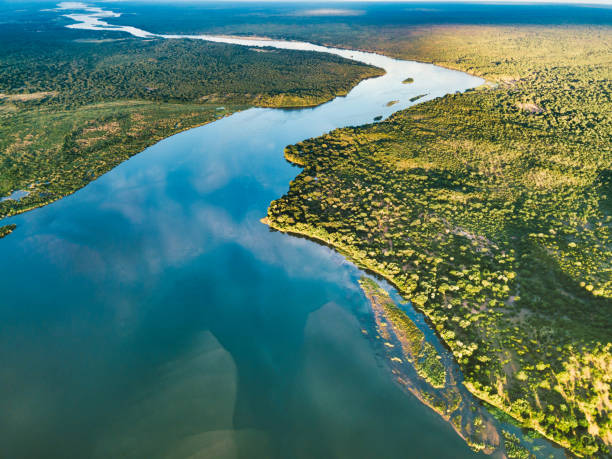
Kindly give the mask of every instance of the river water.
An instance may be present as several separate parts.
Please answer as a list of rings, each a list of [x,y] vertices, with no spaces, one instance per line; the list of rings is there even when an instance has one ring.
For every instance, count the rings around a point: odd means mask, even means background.
[[[18,224],[18,230],[0,242],[0,407],[0,457],[213,457],[464,458],[476,456],[446,422],[395,383],[376,342],[362,332],[374,329],[370,308],[356,281],[363,274],[335,252],[312,242],[271,231],[260,222],[270,202],[283,194],[299,170],[282,159],[284,146],[343,126],[363,124],[411,105],[410,97],[428,94],[418,102],[480,85],[481,79],[431,65],[400,61],[375,54],[325,48],[292,42],[250,41],[246,44],[330,52],[385,68],[387,75],[362,82],[347,95],[318,107],[297,110],[251,109],[167,138],[124,163],[76,193],[50,205],[1,222]],[[105,28],[149,37],[139,29],[109,26],[102,18],[114,17],[107,11],[92,9],[70,15],[80,28]],[[215,41],[245,42],[216,36]],[[414,77],[414,84],[401,84],[406,77]]]

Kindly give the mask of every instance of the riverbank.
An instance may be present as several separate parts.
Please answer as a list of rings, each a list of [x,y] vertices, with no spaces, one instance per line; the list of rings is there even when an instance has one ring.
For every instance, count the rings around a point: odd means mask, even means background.
[[[11,224],[9,225],[0,226],[0,238],[2,238],[8,235],[17,228],[15,224]]]
[[[457,433],[462,438],[476,451],[481,451],[490,454],[500,447],[499,434],[492,425],[492,420],[488,417],[487,429],[478,429],[474,431],[465,431],[452,419],[457,419],[460,424],[462,420],[461,415],[453,409],[449,410],[449,401],[446,397],[435,403],[436,397],[422,387],[415,387],[413,379],[407,376],[401,377],[398,369],[391,371],[396,374],[398,382],[423,403],[438,414],[450,424]],[[351,247],[343,244],[316,228],[308,228],[303,226],[299,229],[294,226],[288,227],[280,226],[266,217],[259,221],[272,229],[292,236],[303,237],[331,248],[336,251],[359,268],[384,280],[392,286],[409,301],[411,296],[405,296],[406,286],[398,285],[398,279],[358,252],[352,251]],[[528,420],[516,416],[497,398],[492,398],[469,382],[462,381],[462,385],[475,397],[511,417],[517,426],[533,430],[543,437],[569,450],[570,446],[568,442],[561,442],[550,436],[536,424],[529,423]],[[424,310],[419,308],[425,315],[433,330],[436,335],[452,354],[453,350],[443,338],[440,327],[436,327]],[[491,433],[491,428],[497,433],[493,438],[486,441],[474,434]],[[377,317],[377,304],[372,304],[375,319],[380,330],[380,321]],[[392,356],[387,359],[390,364],[398,363],[397,358]],[[405,360],[410,357],[402,354]],[[470,428],[469,422],[464,427]],[[433,384],[429,389],[434,389]],[[479,426],[483,425],[481,420]]]
[[[362,273],[331,250],[272,231],[257,222],[271,201],[281,194],[298,171],[282,158],[283,146],[347,125],[360,125],[405,106],[414,94],[433,91],[437,96],[479,84],[469,76],[434,67],[372,56],[398,68],[397,73],[364,81],[346,96],[309,110],[250,109],[168,138],[125,162],[68,198],[12,219],[21,229],[1,244],[3,300],[1,304],[6,369],[12,376],[0,392],[5,409],[0,419],[4,431],[14,432],[1,446],[8,456],[82,457],[93,451],[104,457],[167,455],[171,457],[213,451],[212,456],[239,450],[250,458],[287,457],[402,457],[408,450],[415,455],[472,459],[476,455],[439,416],[399,387],[376,355],[377,346],[360,329],[373,326],[357,280]],[[38,399],[38,410],[18,424],[11,415],[22,405]],[[428,90],[410,89],[400,82],[408,74]],[[56,438],[74,438],[80,441],[57,444]],[[37,279],[40,289],[27,288],[32,278]],[[219,431],[231,442],[215,442]],[[55,385],[44,384],[53,370]],[[392,98],[401,103],[385,107]],[[33,444],[30,432],[38,432]]]
[[[0,198],[16,190],[27,190],[29,195],[18,200],[0,200],[0,219],[41,207],[75,192],[129,158],[162,139],[252,107],[313,107],[347,94],[364,79],[382,75],[382,69],[334,56],[290,50],[272,50],[263,55],[253,52],[254,47],[238,47],[198,40],[172,40],[161,37],[145,40],[133,40],[119,34],[116,40],[98,42],[85,40],[94,33],[105,33],[54,27],[47,13],[44,19],[34,18],[35,32],[17,22],[7,26],[0,36],[0,122],[0,148],[4,154],[0,166]],[[98,13],[88,10],[76,20]]]
[[[474,451],[482,451],[488,455],[497,451],[503,453],[505,448],[493,417],[482,406],[475,406],[474,401],[458,386],[456,369],[444,366],[442,357],[408,316],[397,306],[386,292],[372,280],[365,277],[358,281],[371,306],[376,326],[376,338],[383,341],[384,353],[392,372],[399,383],[424,404],[441,416]],[[399,353],[394,347],[400,348]]]
[[[612,256],[610,245],[609,169],[612,158],[609,142],[608,103],[605,98],[605,30],[598,30],[600,41],[593,41],[588,28],[572,28],[573,36],[564,36],[565,28],[543,30],[502,28],[504,41],[516,33],[517,40],[504,42],[512,48],[529,34],[529,46],[516,50],[513,61],[498,65],[488,54],[496,51],[480,42],[492,39],[496,27],[472,28],[457,35],[467,43],[438,50],[438,54],[467,53],[462,65],[469,68],[480,65],[479,73],[500,82],[498,86],[447,97],[416,106],[376,125],[344,129],[287,148],[285,158],[304,167],[286,195],[269,206],[268,219],[276,229],[322,239],[358,264],[392,281],[403,295],[428,316],[436,330],[455,355],[472,393],[573,452],[581,456],[606,455],[612,440],[606,415],[611,398],[600,388],[609,384],[609,316],[611,279],[609,273]],[[569,62],[561,43],[576,40],[593,51],[587,60]],[[531,99],[542,109],[537,113],[524,112],[516,104]],[[557,80],[563,75],[572,75],[572,90],[560,88]],[[567,67],[551,69],[551,63],[565,62]],[[435,43],[448,38],[454,29],[450,28]],[[566,119],[569,108],[581,115]],[[540,53],[541,46],[552,52],[546,57]]]

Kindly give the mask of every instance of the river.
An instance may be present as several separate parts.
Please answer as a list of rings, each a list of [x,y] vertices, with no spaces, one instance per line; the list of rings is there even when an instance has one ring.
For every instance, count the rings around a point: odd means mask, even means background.
[[[164,36],[169,39],[200,38],[252,46],[301,49],[333,53],[386,69],[385,76],[363,81],[347,95],[317,107],[294,110],[253,108],[167,138],[127,161],[74,194],[52,204],[3,221],[18,224],[18,230],[0,242],[0,325],[0,407],[1,455],[5,457],[212,457],[465,458],[477,456],[443,419],[395,383],[379,343],[371,337],[374,329],[371,309],[356,280],[364,274],[332,250],[309,241],[270,231],[261,221],[270,202],[283,194],[299,170],[283,160],[284,146],[349,125],[361,125],[412,105],[409,98],[427,93],[419,102],[481,85],[481,78],[427,64],[396,60],[376,54],[328,48],[305,43],[203,36]],[[138,29],[112,26],[103,20],[114,17],[112,12],[91,7],[79,12],[68,11],[77,28],[114,30],[143,37],[155,35]],[[409,76],[415,83],[401,84]]]

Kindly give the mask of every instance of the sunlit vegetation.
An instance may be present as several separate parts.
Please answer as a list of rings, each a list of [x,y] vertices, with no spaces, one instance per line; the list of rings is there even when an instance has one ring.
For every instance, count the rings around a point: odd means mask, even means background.
[[[409,77],[402,81],[403,84],[409,84],[414,82],[414,79],[411,77]]]
[[[272,203],[267,214],[270,225],[280,230],[305,234],[334,246],[361,266],[381,274],[429,318],[463,370],[466,387],[477,396],[500,409],[522,425],[531,428],[581,456],[607,456],[612,444],[612,314],[612,127],[611,28],[579,27],[540,28],[484,27],[446,28],[436,38],[424,30],[409,39],[392,41],[396,55],[419,58],[428,52],[434,60],[481,75],[496,83],[461,95],[452,95],[413,107],[382,122],[360,128],[347,128],[286,148],[286,158],[305,168],[292,183],[286,196]]]
[[[518,437],[510,432],[502,429],[502,434],[504,438],[504,443],[506,454],[509,459],[531,459],[536,457],[522,446]]]
[[[393,374],[399,384],[446,420],[473,450],[491,453],[499,451],[502,446],[497,423],[492,415],[483,407],[476,403],[473,396],[462,386],[456,383],[459,377],[457,366],[446,359],[446,363],[442,363],[442,356],[426,338],[422,330],[411,320],[403,306],[397,306],[388,293],[370,278],[362,277],[359,283],[371,306],[376,332],[375,337],[383,342],[382,353],[390,366]]]
[[[382,74],[381,70],[335,56],[312,52],[267,49],[264,53],[259,49],[193,40],[140,39],[116,33],[47,28],[45,24],[40,24],[43,33],[30,32],[24,24],[6,24],[0,32],[0,92],[16,98],[29,93],[46,94],[45,102],[66,107],[124,99],[152,100],[162,102],[180,102],[219,101],[267,106],[303,106],[325,102],[337,94],[345,94],[358,82],[365,77]]]
[[[250,106],[312,106],[347,93],[360,79],[381,74],[381,70],[329,55],[291,51],[256,52],[251,48],[186,40],[144,40],[111,33],[73,31],[47,22],[15,23],[7,22],[0,30],[0,197],[9,195],[13,190],[26,190],[30,192],[24,199],[0,201],[0,218],[46,204],[77,190],[126,159],[163,138],[183,130],[212,121]]]
[[[0,238],[2,238],[6,236],[16,229],[16,225],[14,224],[10,224],[8,225],[0,226]]]
[[[4,135],[0,136],[0,194],[5,195],[16,189],[25,189],[31,193],[18,200],[5,200],[0,203],[0,216],[8,216],[49,203],[77,190],[133,155],[163,138],[185,129],[209,122],[243,107],[229,105],[223,110],[218,110],[218,105],[205,104],[173,103],[162,104],[146,101],[120,101],[88,105],[70,109],[43,106],[35,110],[21,110],[3,119],[8,122],[0,128]]]
[[[444,387],[446,372],[434,347],[426,341],[423,333],[410,319],[403,310],[397,307],[389,295],[370,279],[363,277],[359,282],[364,292],[371,304],[376,304],[383,308],[385,316],[393,327],[395,333],[402,345],[404,357],[413,364],[418,374],[436,388]]]

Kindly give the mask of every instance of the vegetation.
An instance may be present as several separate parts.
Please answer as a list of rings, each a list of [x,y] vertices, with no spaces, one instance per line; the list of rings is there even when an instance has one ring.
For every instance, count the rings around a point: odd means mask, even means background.
[[[504,438],[504,445],[506,450],[506,454],[509,459],[531,459],[536,457],[521,445],[519,438],[515,435],[505,430],[501,430]]]
[[[606,10],[577,9],[576,24],[561,25],[448,25],[399,25],[395,15],[373,24],[354,16],[348,24],[325,20],[314,27],[299,16],[291,26],[260,24],[241,26],[239,31],[306,39],[377,51],[397,57],[433,62],[483,76],[493,83],[479,90],[427,102],[371,126],[345,129],[286,148],[286,157],[305,169],[292,183],[287,195],[271,204],[267,220],[273,228],[309,235],[332,245],[362,266],[382,274],[426,314],[461,366],[467,389],[525,426],[536,430],[580,456],[607,456],[612,445],[612,314],[612,180],[611,31]],[[27,198],[0,202],[0,217],[41,205],[75,190],[157,139],[251,105],[310,105],[347,91],[357,80],[377,73],[374,69],[327,56],[232,47],[198,42],[124,39],[115,34],[72,31],[30,20],[26,23],[2,22],[0,44],[0,197],[18,189],[31,191]],[[465,411],[453,414],[454,427],[484,432],[482,421],[470,423]],[[518,22],[554,20],[551,15],[530,16],[520,7],[512,7]],[[454,411],[431,394],[422,397],[445,413]],[[461,23],[476,18],[469,10],[486,7],[461,6]],[[167,24],[167,30],[142,26],[156,32],[171,31],[173,19],[159,15],[159,24]],[[190,24],[197,29],[208,19],[200,16]],[[588,17],[602,25],[582,27]],[[179,18],[180,32],[186,32],[184,19]]]
[[[81,32],[68,29],[48,29],[43,34],[23,33],[21,24],[4,26],[0,34],[0,92],[14,94],[46,92],[50,99],[44,102],[67,107],[125,99],[152,100],[162,102],[179,102],[219,101],[266,106],[299,106],[320,104],[339,94],[345,94],[362,78],[381,74],[381,70],[335,56],[312,52],[251,48],[193,40],[141,39],[105,32]]]
[[[364,277],[358,281],[371,306],[376,330],[376,338],[382,340],[382,354],[387,360],[393,374],[399,384],[446,420],[473,450],[491,453],[501,450],[499,427],[494,417],[483,407],[475,401],[473,396],[462,386],[456,383],[460,377],[457,366],[446,357],[444,364],[443,357],[430,342],[426,341],[424,334],[408,316],[405,311],[396,305],[387,292],[371,279]]]
[[[585,27],[465,27],[413,31],[391,42],[395,55],[422,59],[427,53],[437,62],[484,76],[495,83],[479,90],[449,96],[412,107],[382,122],[359,128],[347,128],[286,148],[287,159],[304,167],[285,196],[269,205],[268,224],[279,230],[305,234],[331,244],[361,266],[385,276],[428,317],[461,366],[470,392],[580,456],[607,456],[612,444],[612,314],[612,127],[611,28]],[[373,41],[373,47],[384,46],[385,34]]]
[[[0,238],[2,238],[6,236],[16,229],[16,225],[14,224],[10,224],[8,225],[0,226]]]
[[[366,296],[372,305],[376,304],[383,309],[385,315],[402,345],[404,357],[411,362],[420,376],[430,383],[432,387],[439,388],[444,387],[446,376],[445,369],[435,348],[426,341],[423,333],[401,309],[397,307],[389,295],[372,280],[364,277],[359,282]]]
[[[0,201],[0,219],[51,202],[77,190],[121,162],[159,140],[182,130],[206,123],[250,106],[309,106],[324,102],[339,94],[345,94],[361,79],[380,74],[381,70],[332,56],[294,51],[260,50],[199,41],[126,38],[116,33],[69,30],[48,21],[5,23],[0,32],[0,196],[6,196],[14,190],[28,190],[31,194],[19,200]]]
[[[414,82],[414,79],[411,77],[409,77],[402,81],[403,84],[409,84]]]
[[[185,129],[211,121],[241,108],[241,106],[228,106],[223,110],[217,110],[218,106],[209,104],[168,103],[162,104],[145,101],[119,101],[89,105],[71,109],[43,106],[35,110],[20,110],[3,118],[6,122],[0,129],[4,135],[0,136],[0,188],[5,195],[16,189],[27,189],[31,193],[18,200],[5,200],[0,203],[0,216],[9,216],[49,203],[77,190],[133,155],[163,138]]]

